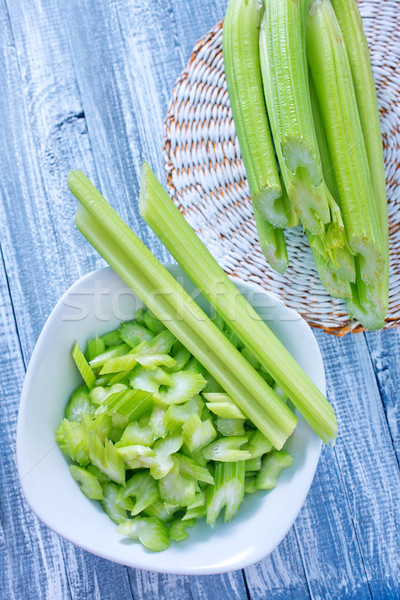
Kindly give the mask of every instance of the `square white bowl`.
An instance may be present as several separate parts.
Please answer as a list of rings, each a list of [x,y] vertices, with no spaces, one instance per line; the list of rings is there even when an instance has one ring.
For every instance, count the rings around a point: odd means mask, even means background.
[[[243,568],[260,560],[274,550],[289,530],[303,505],[313,479],[321,451],[321,442],[301,416],[293,435],[285,446],[295,459],[292,466],[281,474],[276,488],[269,492],[259,492],[246,498],[232,522],[225,525],[220,517],[213,530],[202,520],[189,530],[189,539],[184,542],[174,543],[164,552],[154,553],[116,533],[116,526],[102,510],[99,504],[86,498],[70,475],[67,461],[55,443],[55,430],[62,419],[68,398],[81,380],[70,354],[75,339],[83,348],[88,339],[116,328],[121,321],[132,319],[136,309],[144,305],[109,267],[89,274],[77,281],[62,297],[47,320],[33,352],[24,383],[19,412],[17,436],[17,462],[22,489],[29,504],[41,521],[56,533],[82,548],[110,560],[133,567],[168,573],[191,574],[214,574]],[[235,280],[236,285],[323,393],[325,393],[325,375],[319,347],[309,326],[296,312],[284,306],[280,300],[264,291],[260,287]],[[177,265],[166,265],[168,269],[205,310],[209,310],[209,305]]]

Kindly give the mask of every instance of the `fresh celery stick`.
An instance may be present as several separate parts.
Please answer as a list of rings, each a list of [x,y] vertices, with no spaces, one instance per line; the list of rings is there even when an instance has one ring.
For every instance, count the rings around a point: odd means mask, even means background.
[[[389,270],[388,241],[388,215],[386,191],[385,170],[380,119],[375,85],[368,48],[367,40],[362,26],[362,22],[357,3],[353,0],[332,0],[332,4],[342,32],[346,47],[350,65],[357,102],[358,110],[370,169],[373,189],[382,235],[382,251],[385,261],[385,265],[381,281],[375,286],[370,286],[366,291],[368,299],[377,313],[377,320],[383,322],[388,310]]]
[[[264,94],[282,177],[290,199],[294,203],[296,211],[306,228],[314,234],[319,234],[323,229],[324,224],[330,222],[330,207],[324,190],[319,188],[323,180],[322,169],[314,127],[308,88],[304,36],[306,2],[294,2],[290,0],[264,0],[265,12],[263,17],[260,32],[260,55]]]
[[[81,467],[74,465],[70,465],[69,469],[72,476],[79,485],[82,492],[86,496],[90,499],[95,500],[102,500],[104,496],[102,488],[96,476],[87,470]]]
[[[282,275],[286,272],[289,262],[285,238],[283,230],[275,227],[269,223],[263,215],[254,207],[253,209],[258,233],[260,246],[262,251],[270,266],[276,271]]]
[[[337,433],[337,421],[332,407],[325,398],[247,301],[240,293],[196,235],[169,197],[147,164],[143,165],[139,205],[140,213],[198,288],[224,320],[228,322],[243,343],[261,363],[266,370],[280,386],[320,437],[326,442],[333,441]],[[236,403],[274,445],[274,440],[258,424],[239,403],[233,394],[229,394]],[[221,382],[228,394],[229,388]]]
[[[322,283],[331,296],[335,298],[351,298],[352,293],[350,283],[331,270],[329,265],[329,261],[323,258],[323,257],[315,248],[313,244],[312,236],[309,234],[310,245],[318,275]]]
[[[209,488],[207,503],[207,523],[214,527],[217,517],[224,506],[225,508],[225,522],[230,521],[237,513],[244,496],[245,466],[244,460],[239,462],[235,462],[217,463],[215,471],[215,486]]]
[[[288,452],[284,451],[276,452],[278,451],[272,451],[263,458],[262,462],[262,466],[256,477],[256,485],[258,489],[270,490],[276,487],[279,475],[283,469],[290,467],[293,462],[293,458]]]
[[[123,485],[125,482],[125,468],[124,463],[113,444],[109,439],[105,439],[104,446],[97,433],[93,430],[89,432],[89,457],[92,464],[105,474],[113,481]]]
[[[202,421],[197,413],[193,413],[183,424],[182,429],[182,433],[184,444],[192,455],[198,452],[218,436],[212,424],[211,420]]]
[[[330,1],[326,0],[319,0],[312,3],[308,10],[306,32],[307,56],[316,90],[336,179],[341,209],[350,247],[353,252],[359,255],[361,275],[366,284],[375,285],[382,277],[385,261],[382,251],[382,236],[375,202],[368,161],[347,52],[342,33]]]
[[[238,351],[234,350],[231,345],[194,301],[162,266],[113,210],[81,172],[71,172],[68,179],[70,188],[82,203],[76,215],[77,226],[120,275],[149,306],[154,313],[167,324],[172,333],[181,341],[214,377],[245,413],[265,434],[279,449],[296,426],[297,419],[265,383]],[[153,293],[156,289],[164,291],[162,295]]]
[[[132,516],[138,515],[142,511],[146,509],[159,499],[158,485],[148,472],[142,472],[133,475],[126,483],[126,485],[122,488],[121,492],[124,498],[131,497],[135,499],[134,507],[131,511]]]
[[[71,421],[79,421],[81,417],[82,412],[86,412],[93,416],[95,409],[95,405],[91,401],[88,389],[86,385],[83,385],[75,390],[72,395],[66,407],[65,412],[65,418]]]
[[[259,30],[263,12],[262,5],[256,0],[230,0],[225,16],[223,28],[223,50],[225,73],[231,106],[253,204],[260,241],[264,246],[270,248],[268,252],[282,271],[287,260],[285,241],[282,232],[275,235],[265,222],[265,218],[274,226],[283,228],[288,226],[291,207],[287,197],[283,196],[264,100],[260,66],[259,43]],[[273,248],[279,246],[279,255],[277,258]]]
[[[245,436],[236,436],[234,437],[227,437],[221,438],[210,444],[203,451],[203,455],[206,459],[211,460],[225,462],[231,462],[244,461],[253,457],[250,452],[239,448],[248,442],[248,438]]]
[[[72,356],[77,367],[80,373],[88,388],[90,389],[94,386],[96,378],[84,355],[77,342],[75,342],[72,349]]]
[[[178,541],[182,541],[190,537],[186,530],[187,527],[193,527],[197,521],[194,519],[183,520],[181,519],[176,519],[171,522],[169,529],[169,536],[171,540]]]
[[[105,351],[105,343],[103,339],[96,336],[94,339],[90,340],[87,345],[87,349],[85,355],[86,360],[89,362],[97,356]]]
[[[127,513],[125,509],[120,506],[117,502],[117,496],[122,487],[112,483],[106,483],[102,485],[104,498],[101,502],[103,508],[106,513],[112,521],[118,524],[125,522],[127,519]]]
[[[139,540],[142,545],[153,551],[162,551],[168,548],[170,543],[169,540],[168,530],[165,524],[161,520],[156,517],[135,517],[137,518],[127,520],[119,525],[116,531],[122,535],[126,535],[135,540]]]
[[[235,404],[232,400],[227,394],[219,393],[204,393],[204,397],[207,401],[206,407],[210,410],[215,414],[224,418],[229,419],[245,419],[245,415],[243,413]]]

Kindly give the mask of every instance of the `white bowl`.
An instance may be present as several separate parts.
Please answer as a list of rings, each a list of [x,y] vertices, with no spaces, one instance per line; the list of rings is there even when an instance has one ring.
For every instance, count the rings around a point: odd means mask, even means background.
[[[23,492],[32,509],[43,523],[58,534],[80,547],[102,557],[133,567],[168,573],[191,574],[214,574],[243,568],[265,557],[279,544],[297,517],[312,482],[321,451],[321,441],[302,418],[287,446],[294,458],[292,466],[283,472],[275,489],[270,492],[261,492],[245,498],[238,515],[227,525],[220,518],[213,530],[201,520],[190,532],[189,540],[173,544],[165,552],[153,553],[117,534],[115,526],[96,502],[90,501],[83,495],[69,473],[67,462],[55,443],[55,431],[62,418],[69,395],[81,380],[70,356],[72,344],[76,339],[83,347],[89,338],[116,328],[121,321],[131,319],[134,311],[143,304],[109,267],[89,274],[78,281],[65,293],[52,312],[36,344],[24,382],[19,413],[17,437],[17,462]],[[324,394],[325,378],[321,354],[311,329],[299,315],[286,307],[276,298],[256,286],[235,281],[239,289],[248,299]],[[190,294],[197,290],[177,265],[166,266]],[[197,300],[206,309],[207,303],[202,297]]]

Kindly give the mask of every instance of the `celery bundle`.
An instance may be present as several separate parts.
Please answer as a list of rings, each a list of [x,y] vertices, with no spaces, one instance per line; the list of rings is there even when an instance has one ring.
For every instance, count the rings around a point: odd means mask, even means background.
[[[187,529],[203,516],[212,527],[223,509],[225,521],[230,521],[237,513],[246,493],[274,489],[282,470],[291,466],[293,459],[287,452],[274,450],[272,443],[262,434],[196,359],[148,309],[138,309],[134,321],[121,323],[119,329],[88,341],[85,354],[75,342],[71,354],[85,383],[74,391],[65,409],[65,417],[56,431],[56,439],[62,452],[71,460],[70,473],[88,499],[99,501],[109,518],[118,525],[117,532],[138,541],[151,551],[163,551],[171,542],[188,539]],[[223,337],[230,337],[230,331],[216,318]],[[245,351],[244,346],[237,341],[238,351]],[[259,363],[258,368],[261,377],[265,377]]]
[[[247,175],[262,249],[271,266],[281,273],[287,265],[286,257],[279,248],[284,248],[283,233],[276,234],[276,227],[287,227],[296,223],[291,215],[295,211],[307,235],[321,281],[332,296],[346,299],[349,312],[367,328],[375,329],[383,326],[388,307],[389,260],[388,251],[388,222],[382,142],[376,93],[368,49],[356,0],[262,0],[230,0],[223,27],[223,53],[228,92]],[[263,238],[261,226],[267,220],[269,227]],[[271,135],[275,151],[271,150]]]

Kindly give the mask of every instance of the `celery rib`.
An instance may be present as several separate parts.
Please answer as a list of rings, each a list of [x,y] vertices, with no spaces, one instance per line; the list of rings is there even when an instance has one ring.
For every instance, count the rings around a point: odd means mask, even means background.
[[[68,180],[70,188],[81,204],[77,211],[76,222],[78,228],[88,240],[153,312],[214,377],[245,413],[277,448],[281,448],[296,426],[297,419],[266,383],[210,320],[195,302],[157,260],[115,212],[85,176],[79,172],[70,172]]]
[[[276,381],[320,437],[326,442],[334,441],[337,431],[337,423],[333,409],[327,400],[241,294],[191,228],[174,204],[147,164],[143,165],[139,203],[140,213],[194,283],[224,320]],[[241,407],[234,397],[230,394],[235,402]],[[266,434],[267,439],[273,440]],[[225,387],[226,393],[230,391]]]
[[[342,33],[330,1],[319,0],[310,6],[307,16],[306,37],[307,55],[316,89],[338,189],[343,218],[351,250],[359,255],[361,277],[369,286],[378,283],[383,273],[385,261],[381,251],[382,246],[380,226],[376,213],[376,209],[368,162],[358,110],[350,66]]]

